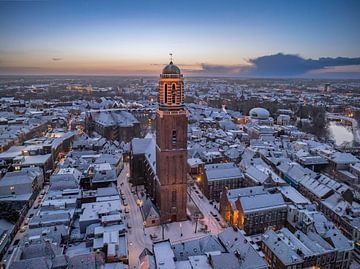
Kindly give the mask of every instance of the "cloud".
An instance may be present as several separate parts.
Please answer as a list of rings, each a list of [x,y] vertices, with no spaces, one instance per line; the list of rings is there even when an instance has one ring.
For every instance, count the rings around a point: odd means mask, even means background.
[[[53,57],[52,60],[55,61],[59,61],[63,60],[63,58],[57,57]]]
[[[204,72],[209,73],[230,74],[238,74],[245,69],[245,66],[239,65],[220,65],[204,64],[205,63],[201,64],[202,70]]]
[[[250,67],[247,65],[219,65],[203,63],[193,65],[192,68],[184,68],[182,71],[187,74],[193,75],[204,76],[238,76],[247,70]]]
[[[212,76],[250,77],[333,77],[349,77],[353,78],[356,77],[360,78],[360,58],[355,58],[337,57],[335,58],[325,57],[317,59],[306,59],[298,55],[278,53],[273,55],[267,55],[246,60],[246,64],[232,65],[216,65],[204,63],[198,64],[197,68],[189,69],[185,69],[182,71],[191,75]]]
[[[320,58],[316,60],[312,59],[305,59],[297,55],[292,55],[288,54],[278,53],[278,54],[259,57],[257,58],[251,59],[248,61],[253,67],[246,73],[251,76],[273,76],[277,77],[286,76],[300,76],[305,75],[311,71],[316,70],[322,69],[330,67],[342,66],[355,65],[360,65],[360,58],[350,58],[342,57],[332,58],[328,57]]]

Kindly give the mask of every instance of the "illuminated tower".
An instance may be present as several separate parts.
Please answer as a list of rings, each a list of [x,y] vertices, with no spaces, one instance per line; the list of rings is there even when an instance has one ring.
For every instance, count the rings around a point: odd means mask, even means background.
[[[159,87],[159,107],[157,111],[156,126],[156,169],[159,182],[157,189],[157,202],[160,212],[162,222],[177,221],[186,220],[186,206],[187,194],[186,190],[187,184],[187,126],[188,122],[187,117],[187,113],[184,107],[184,85],[183,76],[179,68],[171,61],[163,70],[160,76]]]

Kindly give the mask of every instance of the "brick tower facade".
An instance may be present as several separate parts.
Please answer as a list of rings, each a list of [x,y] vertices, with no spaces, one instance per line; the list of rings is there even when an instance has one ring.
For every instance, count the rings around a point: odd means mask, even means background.
[[[179,68],[171,61],[163,70],[160,76],[159,87],[159,107],[157,111],[156,120],[156,169],[159,182],[157,188],[157,202],[160,212],[161,221],[165,222],[186,220],[187,184],[187,126],[188,124],[187,113],[184,107],[184,85],[183,76]]]

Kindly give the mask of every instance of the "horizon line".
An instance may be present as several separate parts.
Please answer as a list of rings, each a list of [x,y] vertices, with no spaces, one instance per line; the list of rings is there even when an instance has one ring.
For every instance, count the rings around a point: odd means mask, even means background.
[[[281,80],[290,79],[294,79],[317,80],[360,80],[360,76],[357,78],[343,77],[334,77],[334,78],[323,76],[318,76],[314,77],[310,76],[238,76],[216,75],[187,75],[183,78],[215,78],[220,79],[218,78],[227,79],[283,79]],[[128,75],[122,74],[0,74],[0,78],[7,77],[92,77],[90,76],[99,77],[137,77],[156,78],[161,75],[150,75],[132,74]]]

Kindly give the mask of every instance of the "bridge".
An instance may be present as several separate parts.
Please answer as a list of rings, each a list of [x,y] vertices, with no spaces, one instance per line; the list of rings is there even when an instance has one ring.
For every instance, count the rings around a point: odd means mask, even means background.
[[[335,148],[340,151],[343,152],[350,153],[356,156],[360,156],[360,147],[346,146],[336,146]]]
[[[86,112],[105,112],[118,111],[135,112],[147,112],[152,113],[156,112],[156,108],[150,107],[130,107],[125,107],[121,108],[116,108],[98,109],[91,109]]]

